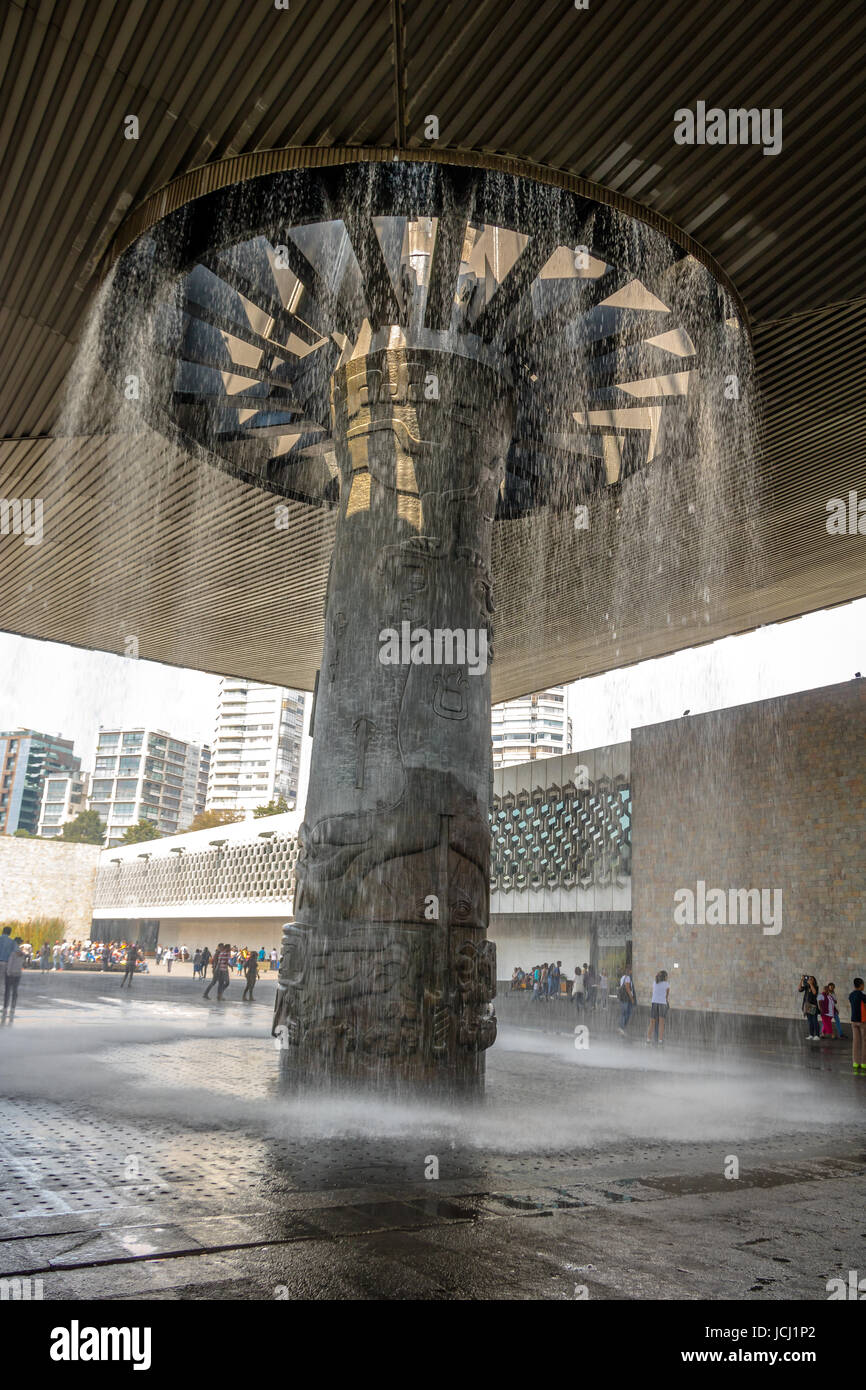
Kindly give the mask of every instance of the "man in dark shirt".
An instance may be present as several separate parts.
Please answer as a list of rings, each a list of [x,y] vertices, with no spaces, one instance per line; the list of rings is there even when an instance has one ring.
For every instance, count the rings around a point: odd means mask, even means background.
[[[125,971],[121,983],[121,989],[128,980],[130,989],[132,980],[138,960],[138,948],[136,943],[132,943],[128,948],[126,955],[125,966]]]
[[[246,980],[246,984],[242,998],[242,1002],[248,1000],[253,1003],[253,995],[254,987],[258,979],[259,965],[258,959],[255,953],[251,952],[245,963],[244,972]]]
[[[864,994],[864,980],[860,977],[856,977],[853,981],[854,989],[849,995],[849,1001],[851,1008],[852,1042],[852,1062],[854,1071],[866,1073],[866,994]]]

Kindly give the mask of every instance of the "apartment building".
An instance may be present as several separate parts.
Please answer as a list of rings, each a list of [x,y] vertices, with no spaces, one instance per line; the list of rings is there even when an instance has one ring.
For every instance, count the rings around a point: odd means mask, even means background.
[[[564,686],[555,686],[539,692],[493,706],[491,714],[491,729],[494,768],[521,763],[535,759],[570,753],[572,749],[572,728],[566,705],[566,690]]]
[[[80,759],[73,754],[73,742],[56,736],[46,735],[31,729],[20,728],[0,733],[0,833],[13,834],[19,829],[37,834],[46,778],[55,772],[80,770]]]
[[[205,809],[210,757],[210,748],[178,738],[164,730],[143,728],[123,729],[100,727],[89,803],[106,825],[106,846],[119,844],[127,828],[142,819],[150,821],[161,834],[170,835],[186,829],[197,814]]]
[[[305,705],[304,693],[252,681],[224,677],[220,686],[207,796],[207,809],[240,811],[249,816],[259,806],[283,797],[291,810],[297,799]]]

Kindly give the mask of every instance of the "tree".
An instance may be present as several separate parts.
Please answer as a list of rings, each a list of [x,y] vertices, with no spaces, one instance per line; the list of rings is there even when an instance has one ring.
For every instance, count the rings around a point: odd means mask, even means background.
[[[238,822],[244,819],[243,812],[228,810],[206,810],[195,817],[187,830],[179,833],[188,833],[199,830],[213,829]]]
[[[64,824],[61,834],[62,840],[80,843],[103,845],[105,832],[105,826],[95,810],[87,810],[80,813],[71,821]]]
[[[14,837],[27,838],[38,838],[33,833],[23,828],[18,828],[13,834]]]
[[[145,818],[140,818],[137,823],[128,827],[119,843],[121,845],[129,845],[161,838],[160,832],[154,824]]]
[[[254,809],[253,814],[254,818],[261,818],[279,814],[287,813],[290,809],[284,796],[280,796],[266,805],[260,806]]]

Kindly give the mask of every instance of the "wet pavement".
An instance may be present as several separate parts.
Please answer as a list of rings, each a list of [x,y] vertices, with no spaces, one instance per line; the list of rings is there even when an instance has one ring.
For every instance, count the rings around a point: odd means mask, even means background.
[[[5,1181],[0,1192],[0,1276],[39,1277],[46,1299],[469,1299],[535,1298],[825,1300],[827,1280],[866,1265],[866,1075],[852,1074],[848,1043],[743,1049],[737,1054],[668,1043],[663,1050],[597,1032],[581,1050],[568,1032],[538,1034],[506,1025],[488,1059],[486,1097],[473,1105],[423,1099],[293,1093],[280,1082],[279,1053],[268,1036],[272,988],[262,980],[255,1005],[243,1005],[237,983],[222,1004],[206,1003],[187,974],[135,979],[131,998],[112,977],[27,974],[14,1027],[0,1030],[0,1153]]]

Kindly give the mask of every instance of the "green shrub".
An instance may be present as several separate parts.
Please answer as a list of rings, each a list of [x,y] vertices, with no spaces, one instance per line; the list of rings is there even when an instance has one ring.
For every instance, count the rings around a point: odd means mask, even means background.
[[[20,936],[23,942],[30,942],[35,956],[45,941],[52,947],[55,941],[64,941],[69,933],[64,919],[38,917],[24,921],[6,920],[0,921],[0,930],[9,925],[12,929],[12,937]]]

